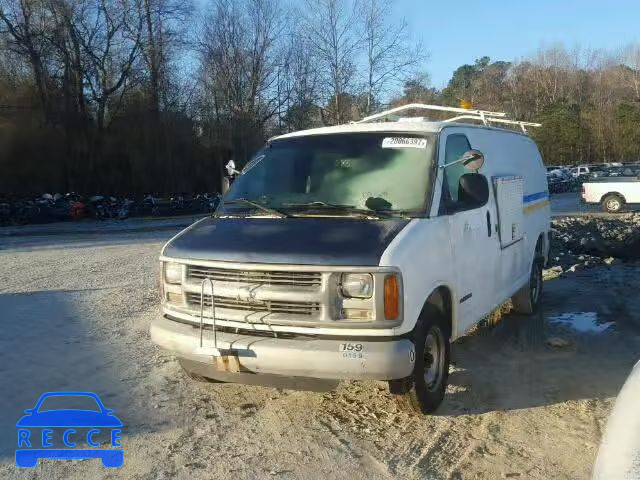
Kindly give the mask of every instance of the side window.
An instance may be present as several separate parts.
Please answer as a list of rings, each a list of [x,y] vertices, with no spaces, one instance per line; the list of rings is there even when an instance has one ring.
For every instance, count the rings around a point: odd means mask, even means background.
[[[441,211],[445,210],[449,207],[454,206],[458,201],[458,194],[459,180],[462,175],[469,172],[462,163],[459,163],[448,167],[444,171],[444,179],[443,192],[441,204]],[[471,147],[466,136],[462,134],[455,134],[447,136],[445,150],[445,165],[457,160],[466,152],[471,149]]]

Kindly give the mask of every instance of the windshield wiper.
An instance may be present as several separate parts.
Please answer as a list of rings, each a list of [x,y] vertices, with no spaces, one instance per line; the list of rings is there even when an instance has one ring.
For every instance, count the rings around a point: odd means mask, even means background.
[[[376,210],[376,214],[377,213],[383,214],[388,217],[392,217],[411,218],[411,213],[413,212],[406,210],[398,210],[383,209],[379,210]]]
[[[222,203],[222,206],[243,204],[244,205],[248,205],[256,208],[273,215],[277,216],[281,218],[286,218],[290,216],[286,213],[281,211],[261,204],[255,201],[244,198],[238,198],[229,200]]]
[[[372,217],[378,217],[382,216],[386,217],[390,216],[388,213],[367,209],[358,208],[353,205],[337,204],[329,203],[322,201],[312,201],[314,202],[298,203],[283,203],[282,205],[286,207],[317,209],[323,209],[340,211]]]

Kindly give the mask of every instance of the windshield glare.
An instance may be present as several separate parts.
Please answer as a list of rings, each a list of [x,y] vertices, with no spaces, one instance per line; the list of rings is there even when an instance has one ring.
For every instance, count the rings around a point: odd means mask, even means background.
[[[356,133],[308,136],[274,141],[258,153],[246,166],[243,174],[235,181],[225,199],[227,202],[242,198],[264,203],[279,209],[298,208],[313,202],[357,208],[384,211],[418,212],[423,210],[431,181],[435,136],[395,133]]]

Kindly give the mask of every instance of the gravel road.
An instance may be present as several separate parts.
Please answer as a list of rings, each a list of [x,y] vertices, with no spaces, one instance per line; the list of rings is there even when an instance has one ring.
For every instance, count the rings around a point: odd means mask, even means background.
[[[172,235],[172,231],[0,239],[0,316],[3,332],[0,338],[0,478],[117,478],[160,479],[347,478],[362,479],[385,478],[473,479],[481,478],[588,479],[604,423],[616,394],[640,352],[640,306],[636,300],[640,282],[640,264],[615,262],[579,269],[562,268],[545,285],[543,313],[529,318],[506,315],[496,327],[483,327],[453,346],[454,363],[445,402],[435,416],[419,417],[400,412],[383,382],[343,382],[336,391],[327,393],[297,392],[237,385],[195,383],[184,376],[176,360],[150,343],[148,325],[159,313],[156,288],[157,258],[162,242]],[[31,408],[43,392],[62,389],[95,391],[123,422],[124,467],[117,470],[104,469],[98,460],[43,460],[32,470],[18,470],[12,462],[18,433],[15,424],[25,408]]]

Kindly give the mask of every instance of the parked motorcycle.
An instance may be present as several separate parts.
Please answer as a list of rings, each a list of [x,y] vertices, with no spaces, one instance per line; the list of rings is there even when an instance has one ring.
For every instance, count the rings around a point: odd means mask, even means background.
[[[5,197],[0,197],[0,225],[9,225],[11,222],[11,204],[8,199],[4,198]]]
[[[117,218],[121,220],[128,219],[135,204],[135,203],[132,199],[124,199],[118,206]]]

